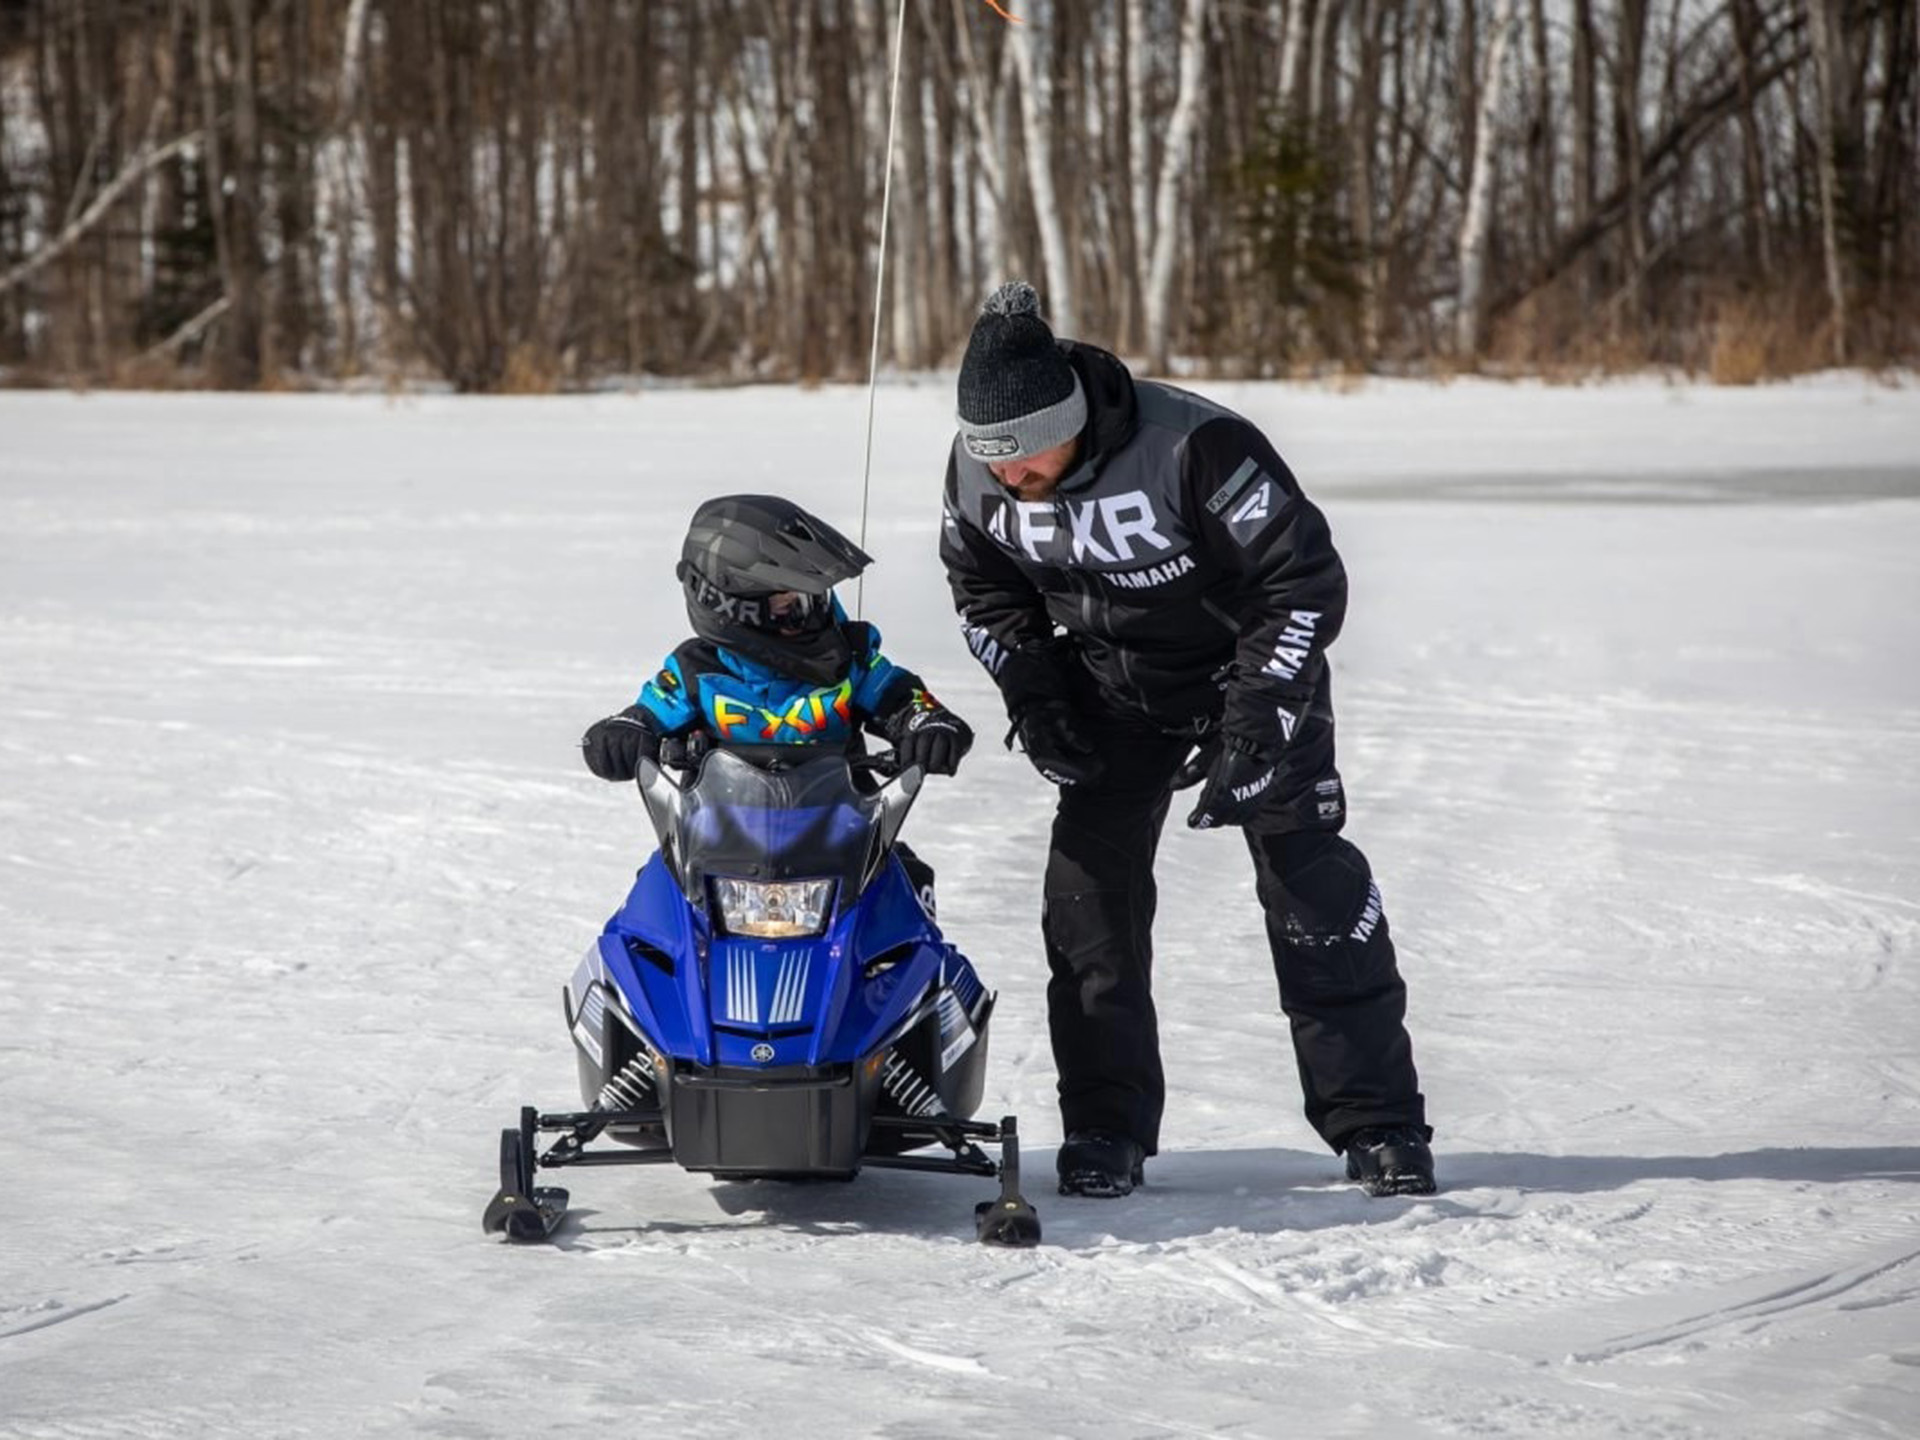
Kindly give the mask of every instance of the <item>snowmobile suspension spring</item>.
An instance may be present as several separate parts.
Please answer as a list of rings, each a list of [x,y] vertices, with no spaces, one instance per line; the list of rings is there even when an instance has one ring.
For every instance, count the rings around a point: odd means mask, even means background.
[[[938,1095],[919,1073],[896,1053],[888,1055],[882,1076],[882,1085],[909,1117],[920,1117],[937,1113],[941,1108]]]
[[[635,1055],[604,1085],[595,1102],[594,1108],[601,1110],[629,1110],[646,1108],[652,1104],[655,1091],[655,1069],[651,1058],[643,1052]]]

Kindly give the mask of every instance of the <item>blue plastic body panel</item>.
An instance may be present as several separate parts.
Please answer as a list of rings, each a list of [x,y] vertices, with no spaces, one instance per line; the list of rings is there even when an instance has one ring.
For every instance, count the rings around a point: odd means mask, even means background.
[[[638,1025],[664,1056],[702,1066],[811,1066],[856,1062],[876,1052],[927,1003],[930,993],[968,963],[941,938],[920,904],[898,859],[892,855],[850,907],[839,910],[823,934],[812,938],[768,940],[710,934],[706,916],[689,904],[658,852],[643,866],[622,908],[608,922],[599,941],[604,964]],[[632,940],[670,960],[672,973],[635,953]],[[891,962],[882,974],[867,980],[866,967],[883,956]]]

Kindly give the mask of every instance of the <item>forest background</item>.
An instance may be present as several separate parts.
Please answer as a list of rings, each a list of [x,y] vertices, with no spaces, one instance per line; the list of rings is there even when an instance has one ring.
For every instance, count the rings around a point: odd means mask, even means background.
[[[1911,365],[1920,346],[1920,0],[1002,0],[1016,24],[985,0],[432,0],[0,0],[0,383],[262,387],[441,382],[463,391],[543,391],[675,378],[723,381],[864,379],[878,303],[881,363],[906,372],[954,364],[982,295],[1010,275],[1033,278],[1058,332],[1104,342],[1159,371],[1245,377],[1339,372],[1587,374],[1660,365],[1737,383],[1835,365]],[[876,274],[896,42],[901,69],[884,291]]]

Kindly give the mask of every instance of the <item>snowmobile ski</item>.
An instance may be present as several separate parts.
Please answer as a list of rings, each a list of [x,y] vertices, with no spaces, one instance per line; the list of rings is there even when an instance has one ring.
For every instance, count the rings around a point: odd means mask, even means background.
[[[485,1234],[504,1233],[509,1241],[521,1243],[539,1242],[550,1238],[566,1212],[570,1193],[564,1188],[534,1186],[536,1112],[529,1106],[522,1111],[520,1128],[502,1130],[500,1146],[501,1186],[482,1217]]]

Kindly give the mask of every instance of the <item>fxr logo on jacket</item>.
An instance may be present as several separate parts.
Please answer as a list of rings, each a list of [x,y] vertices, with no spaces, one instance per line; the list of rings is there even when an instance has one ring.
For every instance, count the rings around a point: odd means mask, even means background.
[[[1146,492],[1137,490],[1079,500],[1023,502],[1003,496],[988,518],[987,531],[1002,547],[1022,550],[1034,563],[1061,564],[1132,564],[1142,557],[1134,542],[1140,541],[1155,551],[1170,551],[1175,545],[1160,532],[1160,521]],[[1063,517],[1068,525],[1063,533],[1059,522]]]
[[[706,698],[708,728],[722,741],[792,741],[813,738],[830,729],[836,738],[850,732],[852,724],[852,684],[849,679],[837,685],[798,694],[779,712],[734,696],[709,691]],[[758,725],[757,735],[750,727]]]

